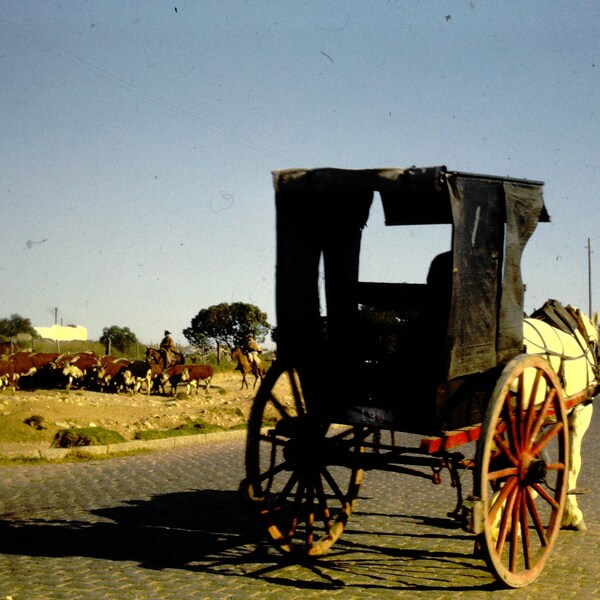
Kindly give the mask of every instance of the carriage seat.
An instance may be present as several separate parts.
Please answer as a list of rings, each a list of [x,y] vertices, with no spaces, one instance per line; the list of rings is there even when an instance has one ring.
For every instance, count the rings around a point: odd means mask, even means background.
[[[365,342],[364,355],[367,360],[373,359],[391,365],[409,365],[415,357],[419,357],[424,353],[436,372],[441,368],[446,340],[452,293],[452,252],[446,252],[434,257],[427,276],[427,284],[404,283],[358,282],[357,298],[359,304],[373,310],[374,314],[366,312],[361,313],[362,337]]]
[[[378,363],[384,362],[396,355],[401,348],[411,344],[409,340],[415,337],[417,329],[417,324],[420,320],[426,297],[426,284],[401,283],[358,282],[357,301],[362,307],[358,314],[359,320],[357,329],[361,342],[360,346],[362,359],[370,362],[374,361]]]
[[[427,294],[426,290],[427,284],[405,283],[358,282],[358,304],[371,307],[381,310],[410,311],[418,311],[423,307]]]

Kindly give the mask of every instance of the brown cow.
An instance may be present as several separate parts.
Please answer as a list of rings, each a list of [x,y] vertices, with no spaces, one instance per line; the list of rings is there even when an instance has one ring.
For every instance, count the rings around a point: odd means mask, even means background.
[[[208,393],[214,372],[212,365],[201,364],[199,365],[191,365],[187,366],[189,377],[187,384],[187,393],[190,394],[190,390],[193,386],[196,396],[199,392],[200,381],[204,381],[205,385],[205,393]]]
[[[120,370],[115,377],[115,381],[117,385],[122,387],[131,394],[137,393],[144,382],[146,386],[146,393],[150,395],[152,371],[150,366],[146,361],[134,360]]]
[[[151,377],[152,389],[157,393],[165,393],[165,392],[161,378],[162,372],[163,374],[163,369],[159,364],[149,363],[151,371]]]
[[[176,395],[177,384],[187,382],[189,378],[188,365],[175,365],[163,371],[161,378],[161,382],[164,390],[165,383],[169,383],[171,387],[170,392],[172,396]]]
[[[10,341],[6,341],[0,342],[0,355],[8,355],[16,351],[17,347],[15,343],[11,340]]]
[[[67,378],[66,390],[70,389],[75,381],[78,387],[83,387],[85,384],[90,385],[97,380],[97,374],[101,365],[98,355],[90,351],[86,351],[67,356],[66,355],[61,360],[57,360],[57,367],[62,367],[62,375]]]
[[[49,385],[50,379],[47,375],[53,370],[52,363],[59,355],[58,353],[32,352],[28,351],[19,351],[8,357],[13,364],[15,388],[24,387],[31,388]]]
[[[12,387],[14,392],[16,390],[14,378],[14,366],[11,360],[0,360],[0,391],[8,387]]]
[[[115,379],[120,371],[125,368],[129,363],[129,359],[121,358],[117,359],[113,358],[112,360],[101,360],[101,366],[97,373],[97,380],[101,391],[110,391],[118,385],[115,383]],[[117,388],[115,391],[119,391]]]
[[[19,380],[23,377],[29,377],[50,363],[59,354],[31,352],[16,352],[8,357],[8,360],[11,364],[12,375],[10,377],[11,381],[10,384],[15,390],[19,388]]]

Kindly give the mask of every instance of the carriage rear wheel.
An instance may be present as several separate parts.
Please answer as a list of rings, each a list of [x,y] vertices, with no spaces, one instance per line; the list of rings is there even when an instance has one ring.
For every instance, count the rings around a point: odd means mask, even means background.
[[[477,465],[474,482],[474,493],[482,500],[483,514],[483,530],[478,539],[478,544],[493,574],[507,586],[517,588],[528,584],[539,576],[553,547],[560,528],[565,499],[568,463],[568,422],[562,390],[557,377],[548,362],[539,356],[521,355],[512,360],[505,368],[491,397],[477,450]]]
[[[255,398],[249,419],[246,450],[246,476],[240,489],[244,498],[258,512],[269,538],[279,550],[285,553],[298,553],[304,556],[317,556],[327,551],[342,534],[354,506],[362,478],[362,471],[353,459],[356,453],[361,451],[359,430],[351,427],[334,427],[320,421],[307,407],[301,379],[296,369],[283,367],[276,362],[270,369]]]

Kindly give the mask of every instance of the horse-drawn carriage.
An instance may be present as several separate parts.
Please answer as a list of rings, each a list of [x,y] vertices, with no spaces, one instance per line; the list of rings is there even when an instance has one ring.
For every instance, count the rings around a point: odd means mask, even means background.
[[[249,419],[246,452],[246,475],[240,489],[258,515],[270,539],[283,552],[316,557],[329,549],[342,534],[357,500],[364,470],[375,469],[418,475],[439,483],[441,470],[447,469],[459,495],[454,514],[475,534],[475,545],[496,577],[510,587],[525,586],[541,573],[567,511],[573,524],[583,526],[582,515],[568,491],[574,488],[579,465],[579,447],[570,447],[570,434],[576,426],[578,441],[589,423],[591,400],[598,392],[598,330],[581,311],[553,303],[535,319],[524,319],[524,289],[521,272],[521,255],[538,222],[550,220],[543,202],[541,182],[463,173],[437,168],[345,170],[340,169],[288,170],[274,172],[277,216],[277,272],[276,283],[278,356],[257,393]],[[433,259],[425,283],[359,281],[362,234],[376,193],[380,195],[386,226],[447,224],[451,229],[451,249]],[[463,501],[460,475],[466,471],[473,472],[473,492]],[[397,432],[417,434],[418,444],[399,445]],[[412,248],[405,262],[420,251]]]

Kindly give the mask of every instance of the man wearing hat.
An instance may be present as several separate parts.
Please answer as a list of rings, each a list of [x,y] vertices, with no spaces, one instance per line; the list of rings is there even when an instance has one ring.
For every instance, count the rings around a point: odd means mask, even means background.
[[[171,337],[171,332],[165,329],[164,333],[164,337],[161,342],[159,347],[164,359],[165,367],[175,362],[174,358],[173,353],[176,349],[175,343]]]
[[[262,349],[251,333],[248,337],[248,342],[246,348],[246,354],[251,365],[254,364],[260,365],[260,360],[258,356],[262,351]]]

